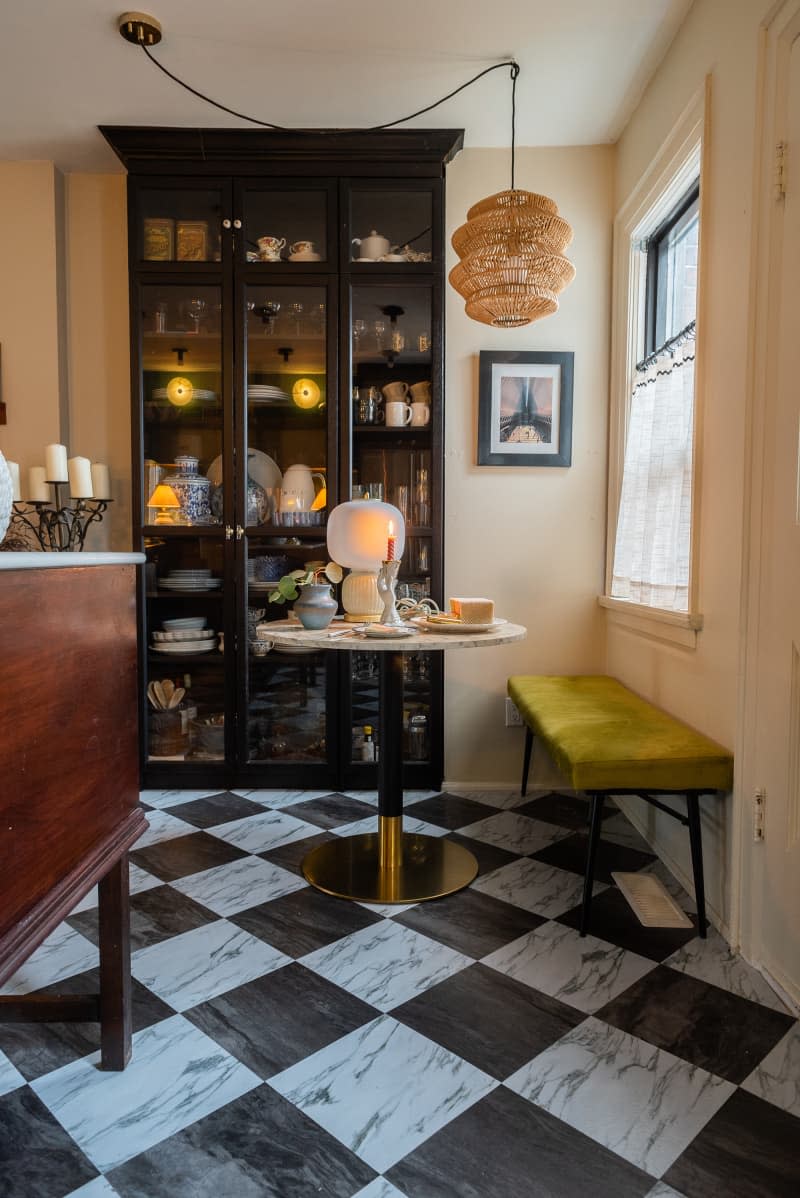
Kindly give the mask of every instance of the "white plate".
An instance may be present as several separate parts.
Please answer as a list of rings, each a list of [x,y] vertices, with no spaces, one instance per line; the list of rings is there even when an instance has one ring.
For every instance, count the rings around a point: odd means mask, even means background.
[[[284,653],[288,655],[307,655],[314,654],[321,651],[313,647],[283,643],[280,644],[275,641],[274,648],[274,652],[279,653]]]
[[[184,617],[164,620],[161,625],[166,631],[185,630],[197,630],[204,629],[206,625],[206,617]]]
[[[495,618],[491,623],[433,622],[425,617],[414,617],[411,622],[426,631],[434,633],[453,634],[483,633],[499,627],[507,623],[507,619]]]
[[[413,635],[413,630],[403,626],[390,626],[379,624],[367,624],[364,630],[364,636],[379,639],[401,638]]]
[[[258,449],[248,449],[248,474],[266,490],[282,487],[283,477],[281,471],[273,459]],[[211,464],[206,474],[214,486],[219,486],[222,482],[222,456],[220,454]]]
[[[152,633],[153,640],[159,643],[170,642],[182,642],[186,644],[214,639],[217,635],[215,631],[203,629],[192,630],[182,629],[184,630],[166,631],[163,632],[155,630]]]
[[[209,652],[216,648],[216,640],[210,640],[208,641],[198,642],[187,644],[186,642],[166,643],[157,643],[151,645],[151,651],[170,654],[189,654]]]
[[[165,589],[186,592],[203,592],[218,589],[222,585],[221,580],[215,580],[211,579],[200,582],[194,582],[165,579],[161,579],[159,585]]]

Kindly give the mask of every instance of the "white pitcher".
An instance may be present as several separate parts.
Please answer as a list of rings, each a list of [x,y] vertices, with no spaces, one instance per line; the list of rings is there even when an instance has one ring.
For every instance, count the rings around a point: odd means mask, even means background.
[[[312,472],[309,467],[302,464],[296,464],[289,467],[284,474],[280,500],[281,511],[296,511],[305,512],[310,511],[314,502],[316,493],[314,482],[315,478],[321,480],[321,487],[326,485],[325,475],[320,472]]]

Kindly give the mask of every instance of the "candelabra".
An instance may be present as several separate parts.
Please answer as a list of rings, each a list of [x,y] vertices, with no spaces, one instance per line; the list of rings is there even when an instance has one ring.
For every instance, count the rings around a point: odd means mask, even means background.
[[[398,613],[396,605],[396,589],[400,563],[399,559],[383,561],[377,577],[377,588],[384,605],[383,611],[380,622],[384,625],[395,626],[403,626],[403,621]]]
[[[54,501],[17,501],[13,503],[11,523],[19,529],[24,528],[32,533],[44,551],[83,551],[87,529],[93,522],[100,522],[112,499],[102,499],[70,498],[66,507],[62,499],[62,489],[68,484],[55,482],[47,484],[55,489]]]

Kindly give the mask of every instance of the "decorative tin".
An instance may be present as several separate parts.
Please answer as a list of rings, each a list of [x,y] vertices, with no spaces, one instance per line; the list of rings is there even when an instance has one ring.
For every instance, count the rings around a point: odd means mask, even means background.
[[[143,259],[147,261],[171,261],[174,257],[175,229],[175,222],[172,218],[145,217],[143,221]]]
[[[176,256],[178,261],[208,261],[208,222],[203,220],[178,220],[176,228]]]

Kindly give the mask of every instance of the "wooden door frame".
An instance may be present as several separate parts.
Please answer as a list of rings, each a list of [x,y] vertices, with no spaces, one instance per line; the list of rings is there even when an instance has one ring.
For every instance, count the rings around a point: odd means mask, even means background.
[[[800,36],[800,0],[780,0],[767,16],[759,32],[753,189],[753,216],[750,265],[747,390],[745,420],[745,462],[739,695],[736,750],[739,802],[734,810],[731,930],[738,929],[738,943],[744,956],[767,975],[771,983],[795,1004],[800,1006],[800,988],[764,966],[761,935],[766,861],[763,843],[754,842],[755,795],[759,786],[758,677],[761,655],[762,614],[761,609],[766,539],[769,431],[775,408],[776,338],[779,325],[775,318],[780,296],[784,206],[776,184],[777,144],[786,140],[789,61],[793,42]]]

